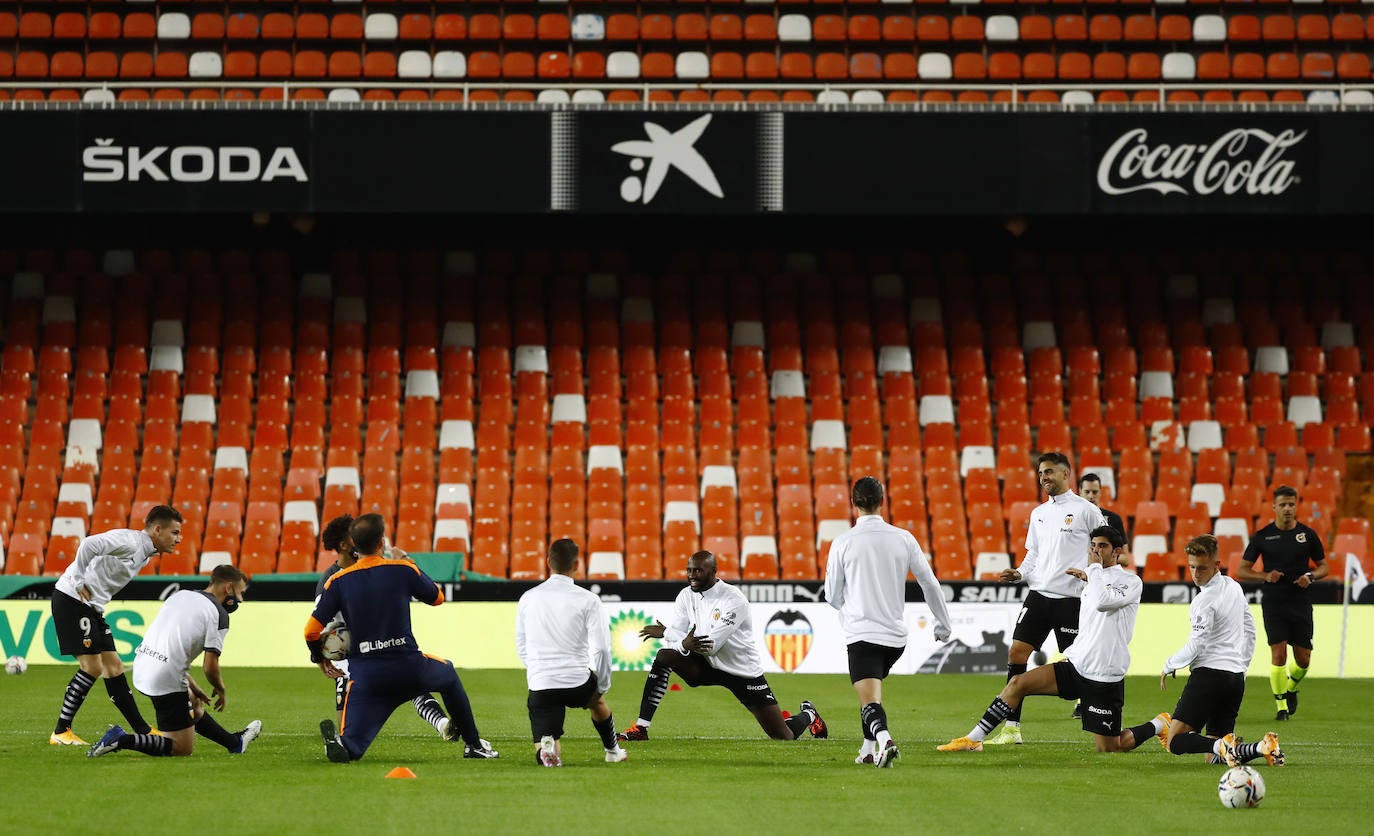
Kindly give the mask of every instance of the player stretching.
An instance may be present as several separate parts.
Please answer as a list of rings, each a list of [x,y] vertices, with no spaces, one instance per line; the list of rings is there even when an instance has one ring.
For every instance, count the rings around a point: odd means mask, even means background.
[[[169,597],[151,623],[137,653],[134,675],[135,686],[152,700],[160,730],[160,734],[127,734],[116,724],[88,751],[88,757],[97,757],[125,748],[153,756],[186,756],[192,754],[195,734],[204,736],[234,754],[242,754],[261,732],[261,721],[254,720],[238,733],[229,733],[202,708],[213,702],[216,711],[223,711],[227,704],[226,689],[220,670],[219,659],[229,627],[230,615],[244,598],[248,578],[234,566],[226,564],[213,569],[208,587],[204,591],[182,590]],[[207,695],[189,674],[190,664],[204,652],[203,672],[213,691]]]
[[[146,735],[152,729],[141,716],[126,677],[123,664],[116,651],[112,633],[103,616],[105,607],[156,554],[172,552],[181,541],[182,515],[170,506],[158,505],[147,512],[144,530],[120,529],[90,536],[82,541],[71,564],[58,579],[52,599],[52,618],[61,654],[76,657],[80,669],[67,684],[57,724],[49,739],[52,745],[87,745],[72,730],[73,721],[97,678],[103,677],[109,697],[135,732]]]
[[[657,638],[665,643],[656,656],[643,690],[639,717],[635,725],[616,735],[621,740],[649,740],[649,726],[668,688],[670,674],[675,672],[691,687],[713,685],[726,687],[752,714],[771,739],[797,740],[809,729],[814,737],[825,738],[829,731],[812,702],[803,700],[798,713],[785,720],[764,674],[747,598],[735,587],[717,579],[717,561],[713,553],[701,550],[690,557],[687,564],[688,587],[678,594],[670,623],[646,626],[639,632],[642,639]]]

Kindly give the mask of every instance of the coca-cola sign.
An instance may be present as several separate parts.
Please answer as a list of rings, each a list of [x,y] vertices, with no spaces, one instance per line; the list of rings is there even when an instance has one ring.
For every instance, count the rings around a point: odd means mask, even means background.
[[[1147,129],[1138,127],[1126,131],[1116,138],[1102,155],[1097,166],[1097,182],[1100,190],[1111,196],[1151,191],[1163,195],[1216,195],[1279,196],[1300,181],[1296,161],[1285,155],[1307,138],[1308,132],[1287,128],[1274,132],[1254,127],[1236,127],[1204,142],[1152,142]]]

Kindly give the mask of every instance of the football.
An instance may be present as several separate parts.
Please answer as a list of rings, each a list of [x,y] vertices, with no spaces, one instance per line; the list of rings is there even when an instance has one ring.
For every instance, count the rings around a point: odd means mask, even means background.
[[[351,645],[350,633],[346,625],[341,622],[331,622],[325,629],[321,636],[322,644],[322,652],[325,658],[331,661],[340,661],[347,658]]]
[[[15,655],[10,657],[6,660],[5,667],[6,673],[13,675],[24,674],[27,670],[27,663],[24,657]]]
[[[1258,806],[1265,796],[1265,783],[1259,772],[1248,766],[1235,766],[1224,773],[1219,782],[1218,789],[1219,798],[1223,806],[1230,808],[1246,808]]]

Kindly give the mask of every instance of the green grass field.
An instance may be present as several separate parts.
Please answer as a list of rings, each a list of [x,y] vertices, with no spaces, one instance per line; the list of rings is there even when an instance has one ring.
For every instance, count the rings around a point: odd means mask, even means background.
[[[363,761],[342,766],[326,762],[317,732],[319,720],[332,715],[332,684],[313,670],[228,669],[229,708],[219,719],[232,731],[259,717],[265,731],[245,756],[231,756],[201,737],[190,759],[155,759],[127,751],[89,760],[82,749],[52,747],[46,742],[70,668],[39,667],[22,676],[0,676],[0,766],[8,832],[414,833],[452,830],[504,832],[555,831],[662,833],[829,832],[879,828],[891,832],[1065,832],[1106,826],[1118,833],[1261,831],[1319,833],[1360,826],[1373,813],[1374,725],[1368,713],[1374,682],[1309,680],[1298,716],[1278,728],[1290,765],[1262,770],[1269,792],[1258,810],[1227,810],[1216,801],[1215,784],[1224,768],[1166,754],[1154,740],[1130,754],[1100,755],[1069,715],[1071,705],[1051,697],[1031,697],[1025,713],[1026,746],[987,748],[980,754],[943,754],[933,746],[967,732],[1001,684],[989,676],[898,676],[887,681],[884,700],[903,755],[891,771],[853,765],[860,739],[856,702],[845,676],[775,676],[770,679],[786,709],[813,698],[831,726],[830,740],[767,741],[746,711],[722,688],[670,691],[658,714],[651,741],[632,744],[628,763],[606,764],[585,712],[570,713],[561,771],[536,767],[528,734],[522,671],[470,671],[463,674],[482,732],[503,755],[498,761],[462,760],[461,745],[442,742],[406,705],[397,712]],[[1172,707],[1182,681],[1161,696],[1156,679],[1136,678],[1128,681],[1127,719],[1134,724]],[[1253,740],[1275,726],[1266,682],[1252,680],[1238,731]],[[634,721],[644,674],[617,674],[610,699],[618,728]],[[98,685],[77,719],[77,732],[92,742],[117,715]],[[417,780],[384,779],[398,764],[412,768]]]

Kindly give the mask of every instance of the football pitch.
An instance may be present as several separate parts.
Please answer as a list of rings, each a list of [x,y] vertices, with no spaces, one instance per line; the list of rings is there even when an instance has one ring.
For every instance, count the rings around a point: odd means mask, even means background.
[[[562,770],[534,765],[522,671],[461,671],[483,735],[502,753],[498,761],[463,760],[461,744],[445,743],[405,705],[397,711],[363,761],[341,766],[326,761],[318,733],[319,720],[333,716],[332,684],[314,669],[225,669],[230,704],[219,719],[231,732],[261,718],[264,733],[244,756],[232,756],[200,737],[190,758],[155,759],[128,751],[88,760],[83,748],[50,746],[47,738],[71,668],[36,667],[22,676],[0,676],[0,780],[5,788],[7,833],[131,832],[328,833],[536,832],[650,833],[997,832],[1056,833],[1108,829],[1117,833],[1204,832],[1325,832],[1362,827],[1374,810],[1374,723],[1368,712],[1374,688],[1369,680],[1308,680],[1296,718],[1276,725],[1266,683],[1252,678],[1237,731],[1248,740],[1278,730],[1289,764],[1279,769],[1259,765],[1268,793],[1259,809],[1229,811],[1218,803],[1215,784],[1225,768],[1165,753],[1154,739],[1130,754],[1097,754],[1064,701],[1034,696],[1025,705],[1025,745],[954,754],[935,752],[935,745],[967,732],[1001,684],[1000,676],[896,676],[885,683],[885,705],[902,756],[890,771],[853,764],[861,740],[856,701],[846,676],[770,676],[783,707],[792,711],[804,697],[815,701],[830,726],[829,740],[769,741],[724,688],[669,691],[647,741],[628,744],[630,761],[607,765],[585,712],[569,712]],[[1173,707],[1183,680],[1161,695],[1152,677],[1128,680],[1126,715],[1132,725]],[[644,673],[617,673],[608,699],[621,729],[635,720]],[[77,733],[92,742],[118,715],[98,684],[77,718]],[[384,778],[397,765],[415,771],[414,781]]]

